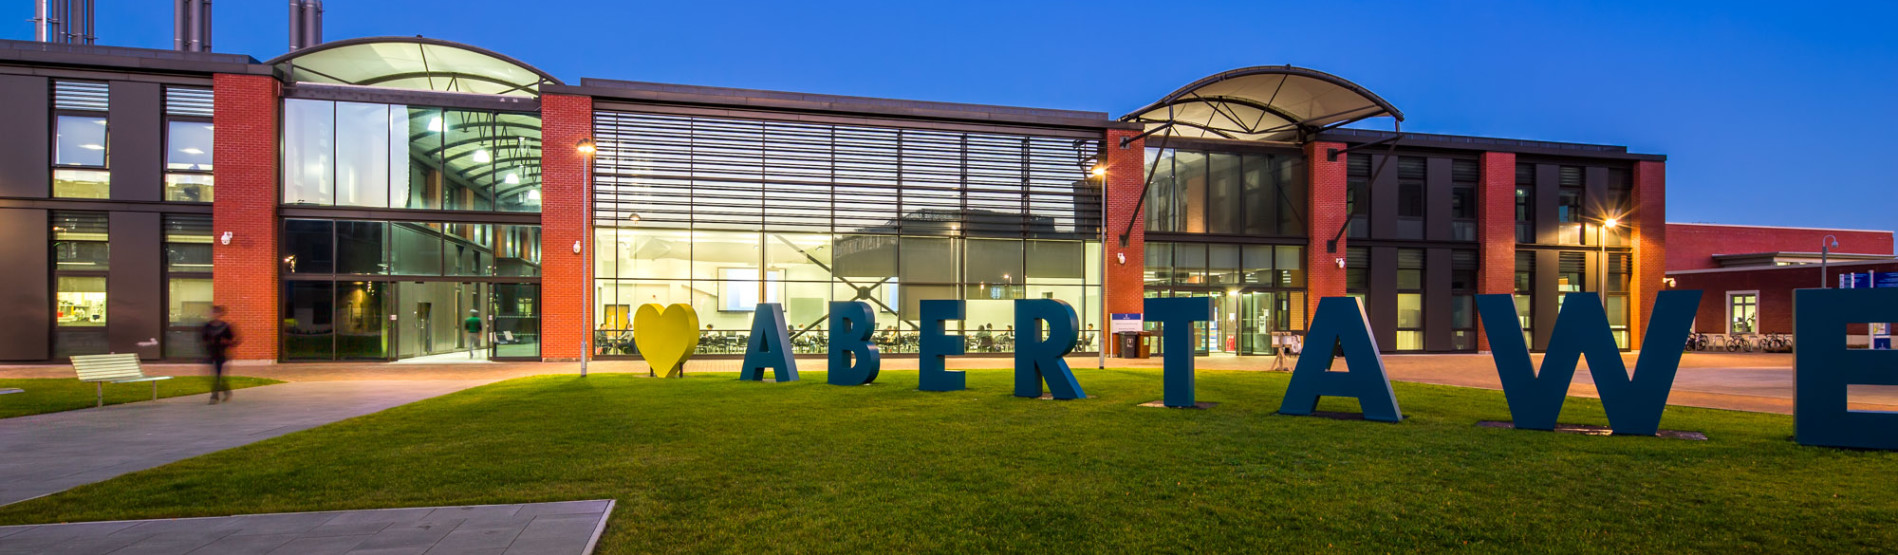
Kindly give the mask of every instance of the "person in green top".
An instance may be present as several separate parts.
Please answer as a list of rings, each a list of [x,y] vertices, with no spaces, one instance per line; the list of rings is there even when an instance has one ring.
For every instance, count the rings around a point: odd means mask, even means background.
[[[463,321],[464,330],[468,336],[468,343],[470,359],[475,358],[475,351],[479,347],[481,334],[483,330],[483,323],[476,310],[470,310],[470,316]]]

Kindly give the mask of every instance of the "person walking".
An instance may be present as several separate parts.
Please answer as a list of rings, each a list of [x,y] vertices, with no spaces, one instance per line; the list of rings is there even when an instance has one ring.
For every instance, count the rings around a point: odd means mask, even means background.
[[[222,401],[230,401],[231,391],[225,378],[224,369],[229,357],[229,349],[239,343],[238,335],[230,323],[225,320],[226,310],[223,306],[213,306],[210,310],[210,319],[200,328],[200,338],[213,372],[212,390],[209,404],[216,404]]]
[[[479,347],[481,335],[483,328],[483,323],[481,319],[478,315],[478,310],[470,310],[470,315],[463,322],[464,330],[467,335],[467,339],[470,359],[475,359],[475,350]]]

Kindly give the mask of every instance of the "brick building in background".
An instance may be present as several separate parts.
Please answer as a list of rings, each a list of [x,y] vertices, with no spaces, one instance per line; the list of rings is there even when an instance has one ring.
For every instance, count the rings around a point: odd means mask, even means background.
[[[1839,274],[1874,272],[1898,272],[1898,257],[1894,256],[1894,234],[1889,231],[1670,223],[1667,227],[1670,240],[1667,257],[1669,288],[1704,290],[1694,331],[1711,334],[1792,333],[1792,291],[1802,288],[1839,287]]]
[[[387,361],[432,356],[549,360],[633,356],[632,313],[643,303],[690,303],[704,326],[701,354],[739,353],[758,303],[782,304],[799,353],[822,353],[829,301],[863,301],[875,307],[885,353],[914,352],[920,299],[965,299],[969,315],[960,325],[973,355],[1011,350],[1014,299],[1066,300],[1082,320],[1081,352],[1101,348],[1111,314],[1139,312],[1144,296],[1211,296],[1217,318],[1198,327],[1197,349],[1208,354],[1269,354],[1274,333],[1301,333],[1320,297],[1361,297],[1381,348],[1394,352],[1473,352],[1482,348],[1472,295],[1513,294],[1532,349],[1545,344],[1565,295],[1599,291],[1623,347],[1638,346],[1643,316],[1660,286],[1667,240],[1664,158],[1611,146],[1349,129],[1403,120],[1387,100],[1342,77],[1291,66],[1246,67],[1197,80],[1119,118],[1098,112],[955,104],[590,79],[567,83],[518,60],[477,47],[423,38],[365,38],[322,43],[265,62],[239,55],[0,41],[0,121],[15,131],[0,161],[0,223],[15,270],[0,274],[0,312],[15,332],[0,337],[0,360],[45,362],[76,354],[134,351],[149,359],[197,357],[192,331],[211,304],[226,305],[246,338],[239,359]],[[472,317],[489,333],[472,339],[459,330]]]

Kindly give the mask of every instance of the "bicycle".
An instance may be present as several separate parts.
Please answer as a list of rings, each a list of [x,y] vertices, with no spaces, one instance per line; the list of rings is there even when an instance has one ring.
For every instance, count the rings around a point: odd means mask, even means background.
[[[1753,338],[1748,335],[1735,334],[1729,337],[1726,346],[1727,352],[1738,352],[1742,350],[1750,353],[1755,351],[1757,347]]]

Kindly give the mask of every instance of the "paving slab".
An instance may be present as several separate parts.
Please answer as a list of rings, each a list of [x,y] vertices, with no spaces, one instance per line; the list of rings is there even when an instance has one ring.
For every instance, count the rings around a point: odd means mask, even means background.
[[[521,553],[539,555],[584,555],[593,551],[615,504],[611,499],[594,501],[263,514],[195,518],[29,525],[0,527],[0,553],[144,554],[157,555],[245,553],[257,554],[420,555]]]
[[[231,402],[209,406],[209,395],[194,395],[88,409],[4,419],[0,419],[0,453],[5,453],[5,462],[0,464],[0,505],[15,503],[200,455],[236,447],[480,385],[489,380],[360,380],[288,383],[236,390]]]

